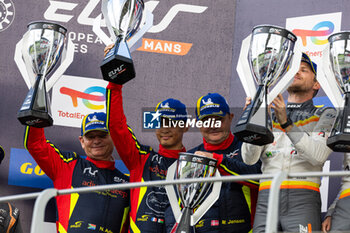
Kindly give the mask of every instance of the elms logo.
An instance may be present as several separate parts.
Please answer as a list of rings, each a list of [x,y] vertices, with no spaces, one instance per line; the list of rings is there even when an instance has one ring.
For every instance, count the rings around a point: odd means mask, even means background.
[[[100,0],[87,0],[83,1],[73,0],[64,0],[66,1],[57,0],[55,1],[49,1],[49,5],[43,15],[46,20],[71,24],[76,22],[81,25],[85,25],[92,26],[94,19],[100,12]],[[164,11],[163,6],[159,7],[158,5],[160,1],[151,0],[149,1],[145,1],[145,6],[150,12],[154,12],[154,14],[165,15],[159,22],[155,22],[154,26],[149,29],[148,33],[159,33],[165,30],[172,25],[175,18],[180,17],[183,13],[188,14],[193,14],[193,17],[199,17],[199,15],[206,11],[208,7],[203,5],[197,5],[180,3],[172,5]],[[143,38],[143,45],[137,50],[142,51],[157,53],[176,55],[182,56],[187,54],[192,47],[192,43],[188,43],[176,41],[160,40],[157,39]],[[77,42],[76,51],[83,53],[87,53],[89,44],[99,44],[102,42],[93,34],[87,34],[70,31],[69,36],[76,44]],[[193,22],[187,22],[190,24]]]
[[[317,15],[313,15],[291,18],[286,18],[286,28],[294,33],[302,43],[303,47],[302,50],[306,53],[317,63],[322,56],[323,49],[328,42],[328,37],[332,34],[340,31],[341,25],[341,11],[336,13],[322,14]]]
[[[333,33],[334,29],[334,24],[330,21],[323,21],[321,22],[316,24],[311,30],[303,29],[295,29],[292,31],[295,35],[300,37],[302,40],[303,46],[307,46],[307,38],[310,37],[311,41],[316,45],[322,45],[328,43],[328,39],[320,39],[317,37],[322,37],[327,36],[327,37]]]
[[[53,87],[52,98],[52,114],[55,125],[69,126],[74,127],[80,127],[83,117],[88,114],[94,112],[105,112],[105,102],[106,98],[105,95],[107,82],[101,79],[86,78],[74,76],[63,75]]]

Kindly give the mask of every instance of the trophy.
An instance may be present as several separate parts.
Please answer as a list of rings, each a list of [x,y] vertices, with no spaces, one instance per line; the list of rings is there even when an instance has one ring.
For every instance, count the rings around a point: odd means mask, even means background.
[[[233,132],[241,141],[257,145],[265,145],[273,142],[274,138],[272,131],[272,120],[267,106],[271,103],[274,98],[288,87],[300,66],[301,52],[296,42],[297,38],[294,34],[285,29],[279,27],[268,25],[255,26],[251,36],[247,37],[243,42],[237,67],[238,74],[247,96],[255,96],[252,101],[246,108],[234,129]],[[278,83],[269,94],[269,90],[277,81]],[[258,86],[255,92],[254,78]]]
[[[206,212],[216,201],[219,197],[222,182],[215,182],[214,184],[210,182],[203,183],[202,181],[198,183],[180,184],[176,184],[176,193],[173,185],[169,185],[165,186],[166,191],[169,199],[170,204],[176,220],[176,223],[171,232],[184,233],[191,233],[191,229],[200,219]],[[214,177],[212,176],[220,177],[219,172],[216,172],[216,160],[189,153],[181,152],[179,155],[179,159],[168,168],[167,176],[167,180],[181,179]],[[183,208],[181,212],[179,205],[178,199],[180,199]]]
[[[338,95],[337,93],[338,89],[342,92],[343,96],[342,102],[339,107],[334,104],[337,108],[337,116],[329,137],[327,140],[327,146],[331,148],[333,151],[340,152],[350,152],[350,107],[349,109],[350,101],[350,32],[340,32],[332,35],[328,38],[329,43],[324,52],[323,68],[327,78],[331,81],[336,81],[338,88],[332,89],[330,94],[334,94],[341,97],[340,91]]]
[[[53,120],[51,116],[50,107],[50,100],[47,92],[63,73],[73,60],[74,52],[74,46],[72,42],[69,42],[68,51],[66,51],[65,43],[67,31],[63,26],[57,24],[46,22],[33,22],[28,25],[28,30],[24,35],[21,41],[16,44],[15,60],[21,73],[30,89],[17,115],[18,120],[24,125],[32,126],[41,128],[53,125]],[[64,59],[61,59],[61,66],[57,69],[50,79],[50,81],[47,86],[46,77],[54,68],[63,53]]]
[[[104,80],[119,84],[124,84],[135,77],[135,71],[129,48],[131,46],[141,39],[143,34],[153,25],[153,14],[146,14],[148,21],[144,24],[145,19],[143,18],[144,10],[144,4],[143,0],[102,0],[102,11],[108,30],[111,35],[114,46],[106,55],[100,66]],[[93,30],[102,41],[107,45],[111,44],[110,41],[99,27],[100,23],[100,16],[95,19]],[[137,41],[128,42],[132,37],[136,37]]]

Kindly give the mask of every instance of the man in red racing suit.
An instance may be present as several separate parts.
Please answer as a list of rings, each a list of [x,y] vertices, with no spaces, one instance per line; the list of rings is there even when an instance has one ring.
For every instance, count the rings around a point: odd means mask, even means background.
[[[199,151],[203,153],[213,153],[213,158],[217,159],[218,169],[222,176],[233,175],[237,176],[245,174],[256,174],[261,173],[261,163],[259,160],[256,164],[250,165],[245,164],[242,160],[241,153],[241,148],[242,142],[237,139],[231,132],[230,128],[234,115],[230,111],[229,107],[224,97],[217,93],[210,93],[199,98],[196,105],[196,117],[198,121],[209,122],[206,126],[199,127],[200,132],[203,137],[203,143],[188,151],[194,153]],[[199,233],[246,233],[251,232],[257,199],[259,182],[252,180],[248,180],[239,182],[226,182],[222,184],[218,200],[211,206],[194,227],[194,232]],[[171,208],[167,208],[166,213],[166,222],[167,232],[174,232],[175,228],[173,228],[175,221]],[[219,126],[214,126],[213,122],[220,123]]]
[[[79,138],[82,146],[87,156],[85,160],[74,152],[66,152],[62,151],[46,139],[42,128],[26,127],[24,141],[24,146],[28,150],[40,167],[48,176],[53,182],[55,189],[67,189],[79,187],[121,183],[128,182],[128,177],[115,168],[115,163],[112,155],[113,149],[113,144],[106,126],[106,114],[101,112],[89,114],[83,119],[81,136]],[[128,228],[129,198],[129,191],[121,190],[109,190],[80,194],[76,193],[56,197],[57,211],[57,231],[60,233],[83,233],[91,230],[99,232],[106,232],[113,233],[126,232]]]
[[[159,148],[158,152],[154,151],[151,147],[142,145],[137,141],[135,136],[127,124],[123,109],[122,90],[122,86],[114,83],[110,83],[107,87],[107,112],[109,124],[109,129],[115,146],[120,156],[130,172],[130,182],[140,182],[161,180],[165,180],[168,167],[177,160],[179,153],[185,151],[182,141],[183,133],[187,132],[187,128],[175,127],[161,127],[156,130],[156,135],[159,142]],[[147,233],[151,232],[158,233],[165,232],[165,218],[164,213],[169,201],[164,187],[142,187],[130,190],[131,199],[130,222],[130,232],[138,232]],[[162,121],[186,121],[187,114],[185,105],[178,100],[172,99],[167,99],[158,104],[156,108],[157,113],[160,114]]]

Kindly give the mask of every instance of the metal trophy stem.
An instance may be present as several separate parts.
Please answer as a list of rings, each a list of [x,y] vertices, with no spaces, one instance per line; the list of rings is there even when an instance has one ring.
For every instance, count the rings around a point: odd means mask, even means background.
[[[50,107],[50,103],[48,95],[46,91],[46,81],[42,75],[38,75],[35,82],[34,86],[30,89],[22,105],[22,106],[17,115],[19,121],[24,125],[28,125],[40,128],[50,126],[53,124],[53,120],[51,116]]]
[[[182,215],[179,221],[179,222],[176,227],[175,233],[191,233],[192,226],[191,225],[191,215],[193,214],[193,210],[192,209],[188,207],[184,207],[182,213]]]
[[[328,77],[333,79],[335,79],[339,88],[343,94],[343,106],[337,109],[337,116],[335,121],[330,135],[327,141],[327,146],[331,148],[333,151],[340,152],[350,152],[350,84],[350,32],[341,32],[331,35],[328,39],[329,43],[329,47],[326,48],[329,49],[329,56],[324,59],[329,59],[330,64],[332,72],[324,72],[334,77]],[[325,70],[330,68],[326,64]]]
[[[136,74],[127,41],[134,36],[140,37],[140,33],[143,35],[146,31],[140,29],[142,23],[144,8],[144,4],[143,0],[102,0],[102,10],[106,23],[108,29],[114,41],[115,46],[111,49],[102,62],[101,67],[103,78],[108,81],[119,84],[123,84],[134,78]],[[94,24],[94,31],[98,36],[106,41],[105,37],[97,25],[100,18]],[[150,29],[150,24],[146,26]],[[153,23],[153,17],[151,19]]]
[[[42,127],[51,126],[53,123],[50,110],[50,102],[46,85],[46,77],[54,68],[61,56],[64,50],[67,30],[62,26],[57,24],[46,22],[33,22],[28,25],[28,30],[16,47],[15,60],[21,71],[21,72],[25,79],[29,77],[30,82],[26,81],[28,83],[32,86],[29,91],[17,115],[18,119],[22,124],[37,127]],[[70,45],[69,61],[71,62],[73,58],[72,49]],[[23,65],[27,70],[27,75],[23,71]],[[65,68],[68,66],[65,63]],[[58,77],[55,77],[55,82]]]
[[[237,68],[241,81],[245,90],[248,95],[253,93],[251,85],[253,82],[249,80],[252,76],[258,86],[254,99],[248,107],[244,111],[233,132],[241,141],[257,145],[265,145],[273,142],[274,138],[272,131],[272,122],[270,114],[268,110],[268,104],[273,100],[269,94],[269,90],[274,84],[278,82],[273,91],[278,87],[278,93],[272,94],[275,96],[286,88],[290,83],[300,64],[301,52],[298,53],[298,56],[293,56],[297,37],[286,29],[270,25],[262,25],[254,27],[249,41],[246,38],[243,42],[240,57]],[[285,76],[288,80],[281,80]],[[293,57],[298,60],[293,62]],[[249,50],[247,47],[247,43],[249,43]],[[250,72],[246,71],[250,68]]]
[[[221,186],[221,182],[210,183],[206,183],[202,183],[180,184],[176,185],[176,193],[173,186],[166,186],[166,191],[177,223],[174,227],[175,232],[180,233],[190,233],[192,228],[206,212],[215,202],[219,197]],[[203,178],[215,176],[220,176],[216,168],[216,160],[189,153],[180,153],[179,160],[168,168],[167,176],[167,180],[179,179],[194,178]],[[183,207],[181,212],[178,202],[179,198]]]
[[[254,98],[244,111],[233,132],[238,138],[242,138],[241,141],[247,142],[258,145],[264,145],[273,142],[274,138],[272,131],[272,122],[270,114],[267,107],[267,95],[268,89],[266,85],[259,85]],[[256,120],[254,123],[248,122],[254,116]]]

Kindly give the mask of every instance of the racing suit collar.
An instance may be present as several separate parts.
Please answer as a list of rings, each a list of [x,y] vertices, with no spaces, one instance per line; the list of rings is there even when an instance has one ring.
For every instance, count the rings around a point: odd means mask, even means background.
[[[229,137],[219,144],[215,145],[209,143],[203,138],[204,149],[208,151],[212,151],[223,150],[227,149],[232,143],[234,139],[234,137],[232,133],[231,134],[230,132]]]
[[[158,153],[161,155],[162,155],[166,157],[173,158],[177,159],[179,156],[179,152],[186,152],[186,150],[184,146],[181,150],[169,150],[165,148],[161,145],[159,143],[159,149]]]
[[[99,160],[95,160],[89,157],[86,157],[86,161],[87,160],[93,163],[96,167],[104,169],[114,170],[115,168],[115,161],[109,161]]]
[[[297,103],[287,102],[287,108],[290,109],[298,109],[303,108],[312,107],[314,106],[313,101],[313,99],[311,99],[302,103]]]

